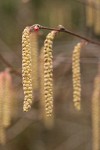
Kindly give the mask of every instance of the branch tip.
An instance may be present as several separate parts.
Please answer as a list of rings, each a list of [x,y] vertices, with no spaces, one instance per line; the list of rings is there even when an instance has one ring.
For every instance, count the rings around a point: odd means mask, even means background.
[[[58,25],[58,27],[56,28],[51,28],[42,26],[38,24],[33,24],[35,25],[30,26],[30,32],[32,32],[36,30],[43,29],[47,30],[51,30],[59,32],[63,32],[71,35],[81,39],[89,43],[96,44],[94,45],[99,45],[100,47],[100,42],[92,40],[93,39],[89,39],[74,32],[68,30],[62,25]]]

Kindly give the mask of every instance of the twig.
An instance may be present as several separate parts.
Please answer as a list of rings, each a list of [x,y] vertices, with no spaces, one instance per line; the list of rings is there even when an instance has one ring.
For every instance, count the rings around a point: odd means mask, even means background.
[[[94,41],[91,39],[89,39],[78,34],[73,32],[66,29],[64,29],[66,28],[61,25],[58,26],[58,28],[51,28],[42,26],[38,24],[36,24],[31,26],[30,27],[30,32],[34,31],[38,31],[40,29],[51,30],[61,32],[67,33],[71,35],[82,39],[90,43],[95,44],[100,46],[100,42]]]
[[[21,75],[18,71],[14,69],[12,65],[8,63],[8,60],[7,62],[1,54],[0,55],[0,60],[12,70],[10,72],[15,74],[20,77],[21,77]]]
[[[100,42],[94,41],[91,39],[87,39],[89,38],[84,37],[73,32],[66,29],[64,29],[66,28],[61,25],[58,26],[58,28],[51,28],[42,26],[38,24],[36,24],[31,26],[30,27],[30,32],[34,31],[38,31],[39,29],[54,30],[55,31],[67,33],[71,35],[82,39],[93,44],[99,45],[100,47]],[[0,53],[0,58],[4,64],[6,64],[10,69],[11,67],[11,73],[13,73],[20,77],[21,77],[21,73],[14,69],[12,65],[8,63],[9,62],[5,60],[1,54]]]

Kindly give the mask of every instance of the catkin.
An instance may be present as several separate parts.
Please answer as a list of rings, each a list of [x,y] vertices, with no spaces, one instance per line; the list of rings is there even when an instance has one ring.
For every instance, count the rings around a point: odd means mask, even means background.
[[[83,44],[79,43],[75,46],[73,53],[72,60],[72,66],[73,80],[73,99],[74,105],[77,110],[80,110],[80,106],[81,96],[81,80],[80,65],[80,52],[82,45]]]
[[[22,39],[22,75],[23,85],[24,95],[24,99],[23,110],[27,112],[31,107],[32,101],[32,92],[33,94],[32,90],[33,92],[32,81],[32,62],[31,57],[30,42],[30,34],[29,27],[26,27],[23,32]]]
[[[55,36],[55,33],[57,32],[53,31],[48,34],[44,43],[43,54],[43,60],[42,65],[45,67],[41,67],[41,73],[43,73],[43,75],[41,77],[42,81],[41,82],[41,89],[43,93],[41,96],[42,100],[41,99],[42,103],[42,108],[43,106],[42,111],[44,108],[43,115],[44,119],[44,123],[46,127],[51,127],[53,124],[53,116],[54,118],[53,114],[54,116],[53,111],[53,61],[52,63],[53,59],[52,50],[53,40]]]
[[[3,144],[1,145],[5,144],[6,140],[6,128],[9,127],[10,123],[11,125],[11,122],[13,111],[11,111],[15,109],[15,107],[13,108],[12,109],[14,100],[13,98],[15,97],[11,96],[14,94],[12,94],[14,90],[12,88],[12,78],[8,69],[5,71],[0,73],[0,144]]]
[[[32,32],[30,35],[30,43],[31,51],[32,65],[32,80],[33,88],[34,90],[38,88],[38,41],[37,37],[38,39],[37,35],[38,36],[36,32]]]
[[[44,96],[44,48],[42,47],[40,51],[40,58],[39,56],[40,63],[39,68],[40,82],[40,101],[41,113],[44,114],[45,109]]]
[[[12,101],[13,103],[12,94],[13,90],[11,88],[12,84],[12,80],[11,76],[8,71],[5,71],[4,74],[4,80],[5,78],[4,83],[4,90],[3,105],[3,125],[5,128],[9,126],[11,122],[11,117],[13,112],[11,112],[12,108]]]
[[[93,142],[92,141],[93,145],[93,150],[99,150],[100,148],[100,138],[99,140],[100,136],[100,114],[99,116],[100,110],[99,112],[100,104],[99,100],[100,98],[100,75],[97,75],[95,79],[94,86],[94,90],[92,100],[92,128]]]

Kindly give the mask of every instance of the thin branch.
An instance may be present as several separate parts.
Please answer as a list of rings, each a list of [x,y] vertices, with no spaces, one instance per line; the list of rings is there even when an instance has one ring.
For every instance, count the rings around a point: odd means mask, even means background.
[[[71,35],[82,39],[90,43],[95,44],[100,46],[100,42],[95,41],[91,39],[89,39],[74,32],[70,31],[66,29],[64,29],[66,28],[61,25],[58,26],[58,28],[51,28],[42,26],[38,24],[36,24],[31,26],[30,27],[30,32],[34,31],[38,31],[39,29],[52,30],[54,31],[67,33]]]
[[[46,27],[36,24],[31,26],[30,27],[30,32],[34,31],[38,31],[39,29],[54,30],[55,31],[67,33],[71,35],[82,39],[93,44],[99,45],[100,47],[100,42],[94,41],[91,39],[87,39],[89,38],[84,37],[73,32],[66,29],[61,25],[58,26],[58,28],[52,28]],[[13,73],[18,76],[21,77],[21,73],[14,69],[12,65],[8,63],[8,60],[7,62],[1,54],[0,53],[0,57],[1,61],[11,69],[11,73]]]
[[[100,45],[100,43],[96,41],[94,41],[92,40],[77,34],[73,32],[63,28],[64,29],[58,29],[45,27],[42,27],[42,29],[53,30],[61,32],[64,32],[74,36],[82,39],[88,42],[98,45]]]
[[[9,72],[13,73],[18,76],[21,77],[21,76],[20,72],[19,72],[13,68],[13,67],[9,62],[8,64],[8,60],[7,62],[1,54],[0,55],[0,60],[7,66],[12,70]]]

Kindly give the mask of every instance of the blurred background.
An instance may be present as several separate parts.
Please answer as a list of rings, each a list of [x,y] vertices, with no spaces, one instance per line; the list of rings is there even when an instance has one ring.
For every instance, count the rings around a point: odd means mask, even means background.
[[[54,49],[53,53],[54,57],[54,99],[55,119],[55,123],[53,129],[47,130],[41,121],[39,105],[39,100],[38,91],[36,91],[35,96],[35,101],[31,111],[27,113],[22,113],[23,98],[22,81],[21,77],[16,75],[12,73],[13,82],[16,95],[16,112],[12,120],[11,124],[6,131],[7,141],[5,145],[0,145],[0,150],[76,150],[100,150],[100,143],[98,142],[98,149],[93,149],[93,137],[92,130],[93,132],[92,121],[92,96],[94,89],[94,79],[98,73],[98,69],[100,57],[100,46],[95,45],[88,43],[88,45],[82,49],[81,54],[81,63],[82,103],[81,101],[82,108],[80,112],[76,111],[73,106],[72,90],[72,72],[71,65],[72,54],[74,46],[82,40],[70,35],[62,33],[59,33],[56,38],[53,45]],[[52,27],[56,27],[60,24],[70,31],[74,32],[91,39],[95,41],[100,41],[100,0],[35,0],[0,0],[0,53],[7,62],[13,66],[13,68],[21,73],[22,53],[21,47],[22,33],[25,27],[35,24],[39,24],[45,26]],[[43,30],[39,32],[38,46],[39,44],[39,52],[43,44],[44,40],[48,32],[49,31]],[[0,72],[4,71],[9,65],[0,57]]]

